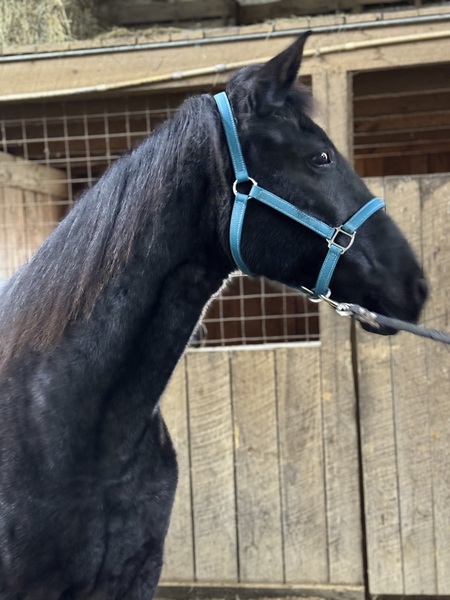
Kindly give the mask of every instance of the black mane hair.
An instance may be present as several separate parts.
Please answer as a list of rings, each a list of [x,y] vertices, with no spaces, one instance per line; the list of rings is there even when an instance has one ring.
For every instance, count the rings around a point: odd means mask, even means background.
[[[144,228],[157,218],[169,195],[176,196],[177,186],[184,176],[183,164],[192,157],[193,151],[202,151],[206,169],[223,178],[222,150],[219,141],[219,121],[212,96],[204,94],[190,98],[184,102],[173,118],[156,129],[146,140],[114,162],[97,183],[83,194],[66,217],[46,240],[30,261],[20,268],[1,290],[0,297],[0,363],[25,346],[40,350],[56,341],[62,334],[69,321],[87,316],[91,313],[102,290],[117,277],[139,245]],[[149,254],[152,250],[152,243],[146,247]],[[167,180],[174,184],[167,190]]]

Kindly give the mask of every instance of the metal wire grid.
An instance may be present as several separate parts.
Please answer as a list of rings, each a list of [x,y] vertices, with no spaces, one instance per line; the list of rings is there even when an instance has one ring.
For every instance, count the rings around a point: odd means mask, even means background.
[[[265,279],[242,276],[234,276],[229,282],[227,286],[211,304],[191,344],[196,347],[243,345],[315,341],[319,339],[319,317],[316,305],[311,304],[305,297],[291,288]]]
[[[66,213],[83,190],[93,185],[113,161],[144,138],[159,124],[171,116],[185,95],[179,93],[160,95],[137,95],[55,103],[41,103],[4,107],[0,121],[1,135],[0,156],[0,279],[8,277],[21,263],[28,259],[42,240]],[[307,342],[319,339],[318,310],[295,291],[264,279],[241,277],[234,278],[210,305],[193,345],[205,347],[290,342],[298,341]],[[1,176],[10,169],[13,156],[17,175],[11,185],[11,178]],[[39,171],[28,182],[27,169],[36,167]]]

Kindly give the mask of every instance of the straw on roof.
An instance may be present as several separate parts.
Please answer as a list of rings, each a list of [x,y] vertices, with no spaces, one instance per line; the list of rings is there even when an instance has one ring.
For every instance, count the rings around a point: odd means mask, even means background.
[[[99,29],[95,14],[93,0],[0,0],[0,44],[4,47],[12,45],[19,45],[63,41],[73,39],[83,39],[93,36],[98,33]]]

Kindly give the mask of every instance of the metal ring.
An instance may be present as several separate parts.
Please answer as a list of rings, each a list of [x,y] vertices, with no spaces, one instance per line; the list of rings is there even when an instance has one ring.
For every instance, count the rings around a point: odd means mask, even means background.
[[[233,192],[235,196],[239,193],[237,189],[237,185],[241,183],[245,183],[249,181],[251,182],[253,186],[257,186],[258,185],[256,181],[253,178],[249,177],[248,180],[238,182],[238,180],[235,180],[232,187]]]
[[[317,295],[315,292],[304,286],[301,286],[300,291],[301,291],[307,295],[309,301],[313,302],[314,303],[319,303],[323,301],[325,301],[330,304],[335,302],[331,300],[330,301],[331,292],[330,287],[328,290],[326,294],[327,295]]]

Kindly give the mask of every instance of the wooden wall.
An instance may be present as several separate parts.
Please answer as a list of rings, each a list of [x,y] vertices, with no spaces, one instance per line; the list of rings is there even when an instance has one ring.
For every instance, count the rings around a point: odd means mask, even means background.
[[[428,174],[441,172],[450,172],[450,62],[432,65],[423,64],[397,69],[387,69],[375,72],[365,71],[353,75],[353,147],[355,168],[361,176],[382,176],[412,174]]]
[[[181,478],[170,532],[160,595],[177,585],[184,588],[259,589],[345,599],[364,598],[367,589],[373,595],[413,595],[428,599],[450,594],[450,480],[449,370],[447,347],[401,334],[391,339],[379,338],[357,329],[353,340],[349,323],[325,308],[321,315],[321,344],[249,351],[190,351],[181,361],[163,400],[163,410],[178,448]],[[422,34],[442,34],[442,39],[398,40],[417,33],[416,25],[313,36],[308,47],[317,51],[305,61],[301,72],[312,77],[314,93],[322,110],[322,124],[343,154],[356,156],[362,175],[383,173],[407,153],[407,170],[447,169],[449,149],[443,128],[448,127],[448,52],[447,23],[422,25]],[[272,55],[286,46],[287,39],[269,37],[270,25],[265,25],[268,35],[264,40],[204,47],[199,44],[183,48],[139,49],[132,53],[50,59],[37,64],[30,59],[1,65],[9,94],[35,94],[108,84],[123,86],[124,74],[133,82],[152,74],[163,74]],[[431,284],[431,299],[424,317],[427,324],[448,329],[450,182],[448,174],[422,177],[389,178],[370,182],[374,192],[387,197],[389,211],[397,216],[422,259]],[[378,135],[380,150],[399,141],[397,157],[362,155],[368,134],[373,142]],[[390,87],[404,68],[411,68],[411,87],[392,98]],[[221,85],[228,74],[215,73],[188,80],[192,86]],[[430,134],[421,150],[406,141],[412,124]],[[184,94],[186,83],[178,80],[148,85],[149,91],[176,89]],[[422,76],[432,71],[440,77],[434,90]],[[393,102],[404,120],[387,123]],[[352,53],[341,48],[368,41],[374,44]],[[421,123],[421,102],[426,98],[427,123]],[[319,49],[339,46],[342,51],[326,54]],[[274,25],[292,29],[293,21]],[[390,38],[398,42],[378,46]],[[203,37],[201,30],[190,35]],[[448,6],[438,8],[446,14]]]
[[[399,334],[389,340],[378,338],[358,330],[358,358],[365,513],[370,591],[376,594],[422,595],[428,598],[450,594],[450,363],[449,347],[406,334]],[[372,185],[374,192],[386,196],[389,211],[401,224],[421,259],[431,287],[430,299],[421,321],[432,327],[450,330],[450,244],[448,234],[450,223],[450,174],[427,177],[387,178]]]
[[[351,381],[344,377],[343,384],[349,388],[338,402],[332,402],[331,386],[335,385],[335,365],[322,364],[322,348],[317,344],[263,350],[191,351],[182,359],[163,401],[163,411],[178,448],[180,463],[180,486],[168,539],[163,579],[167,583],[213,585],[245,585],[283,588],[299,585],[323,594],[331,584],[337,589],[345,587],[349,597],[359,598],[363,582],[354,400]]]
[[[180,364],[161,404],[180,455],[180,485],[168,540],[162,590],[169,585],[278,587],[281,591],[294,587],[324,597],[362,597],[365,584],[373,594],[450,595],[450,445],[450,372],[447,347],[402,333],[392,338],[376,337],[357,328],[357,343],[351,343],[350,324],[327,310],[321,314],[321,345],[279,347],[267,350],[189,351]],[[385,196],[389,212],[398,220],[423,260],[433,294],[423,320],[430,326],[449,328],[450,246],[448,239],[449,221],[450,175],[424,177],[390,178],[368,181],[374,193]],[[352,361],[359,376],[355,380]]]
[[[214,26],[243,24],[296,15],[310,15],[348,11],[356,13],[371,9],[390,8],[394,5],[408,5],[416,7],[432,3],[434,0],[301,0],[228,0],[149,0],[145,3],[140,0],[96,0],[99,16],[105,21],[121,26],[144,26],[169,23],[173,25],[185,27],[207,22]]]
[[[60,219],[64,211],[63,204],[67,202],[67,186],[65,173],[55,169],[46,167],[0,152],[0,279],[6,279],[21,265],[27,260],[52,230]]]

